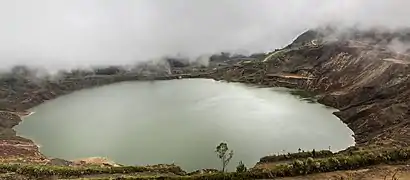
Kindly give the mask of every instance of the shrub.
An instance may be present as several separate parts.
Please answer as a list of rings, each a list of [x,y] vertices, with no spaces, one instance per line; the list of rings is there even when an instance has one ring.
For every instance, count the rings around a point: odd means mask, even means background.
[[[236,168],[236,172],[238,173],[242,173],[247,171],[247,167],[244,165],[242,161],[241,160]]]
[[[280,164],[271,169],[255,169],[242,173],[230,174],[214,176],[209,179],[228,179],[232,178],[239,177],[239,174],[245,179],[265,179],[279,177],[283,177],[303,175],[307,174],[343,170],[357,169],[358,168],[374,165],[382,163],[388,163],[404,161],[410,159],[409,152],[410,154],[410,149],[395,149],[376,154],[372,152],[362,152],[351,156],[349,155],[338,155],[331,157],[316,159],[311,157],[306,159],[296,160],[289,164]]]
[[[267,179],[279,177],[285,177],[340,170],[346,170],[355,169],[368,166],[375,165],[382,163],[391,163],[405,161],[410,159],[410,149],[393,149],[388,151],[378,152],[362,152],[352,155],[336,155],[331,157],[316,159],[311,157],[309,158],[296,160],[288,164],[281,164],[277,165],[271,169],[254,169],[244,172],[240,171],[231,173],[218,173],[202,175],[183,176],[152,177],[152,178],[171,179],[186,179],[188,180],[201,179]],[[37,179],[41,177],[48,177],[52,176],[65,177],[76,177],[84,175],[101,174],[115,174],[143,172],[166,172],[171,168],[165,167],[147,167],[131,166],[104,168],[100,167],[63,167],[44,165],[33,165],[11,164],[0,164],[0,173],[12,172],[34,178],[31,179]],[[145,179],[141,177],[130,177],[124,179]]]
[[[55,175],[63,177],[75,177],[83,175],[102,174],[127,174],[139,172],[172,172],[175,170],[171,167],[161,167],[157,168],[138,166],[109,167],[79,167],[61,166],[39,165],[34,165],[12,164],[0,164],[0,172],[15,172],[15,173],[32,177],[36,177],[51,176]],[[184,174],[182,172],[178,174]]]
[[[296,159],[309,158],[309,157],[316,158],[321,158],[328,157],[334,155],[331,151],[327,150],[315,151],[314,149],[313,151],[301,152],[303,151],[296,153],[292,153],[277,155],[266,156],[260,159],[259,163],[265,163],[283,161],[287,161]]]

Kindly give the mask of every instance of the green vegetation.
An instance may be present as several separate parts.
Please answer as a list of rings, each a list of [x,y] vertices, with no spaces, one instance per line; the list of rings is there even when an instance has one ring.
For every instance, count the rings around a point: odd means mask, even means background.
[[[395,149],[393,150],[385,151],[377,153],[375,152],[368,152],[356,153],[353,155],[337,155],[329,157],[316,159],[309,157],[305,159],[299,160],[295,160],[291,163],[287,164],[280,164],[269,170],[261,169],[254,169],[250,175],[254,175],[259,178],[278,177],[304,175],[313,173],[328,172],[340,170],[347,170],[356,169],[368,166],[375,165],[383,163],[395,163],[410,160],[410,149]]]
[[[216,152],[219,159],[221,159],[222,165],[222,172],[225,172],[226,167],[231,159],[232,159],[234,153],[233,150],[230,150],[230,152],[227,143],[223,142],[222,142],[216,147],[215,153]],[[229,154],[228,152],[229,151]]]
[[[288,177],[315,173],[328,172],[340,170],[348,170],[357,169],[373,165],[377,165],[383,163],[397,163],[409,160],[410,158],[410,149],[395,149],[378,153],[368,152],[358,153],[354,155],[339,155],[331,157],[316,159],[310,157],[302,160],[295,160],[291,163],[287,164],[280,164],[270,169],[252,169],[244,173],[224,173],[214,174],[194,177],[194,175],[186,179],[266,179],[280,177]]]
[[[203,179],[264,179],[280,177],[286,177],[341,170],[351,170],[384,163],[388,164],[404,162],[410,160],[410,149],[389,149],[391,150],[368,151],[358,151],[354,153],[335,154],[331,154],[327,151],[318,151],[294,153],[289,155],[268,156],[275,160],[281,160],[285,158],[289,163],[278,164],[269,168],[254,168],[247,170],[244,164],[240,161],[236,172],[218,172],[198,174],[188,174],[181,170],[178,166],[170,165],[146,166],[148,167],[136,166],[112,167],[80,167],[62,166],[40,165],[6,164],[0,164],[0,173],[10,173],[38,179],[39,178],[50,177],[69,178],[82,177],[86,176],[91,178],[95,175],[96,179],[99,175],[110,176],[114,179],[188,179],[186,180]],[[225,167],[233,155],[233,151],[229,150],[226,143],[221,143],[217,148],[218,155],[221,159]]]
[[[322,158],[332,156],[333,154],[332,152],[328,150],[323,150],[319,151],[311,150],[313,151],[308,151],[306,152],[300,151],[297,153],[291,153],[279,155],[274,155],[262,157],[259,162],[260,163],[267,163],[283,161],[287,161],[295,159],[310,158],[308,157],[315,158]]]
[[[6,173],[13,172],[18,174],[36,178],[43,177],[57,176],[62,177],[77,177],[85,175],[106,174],[128,174],[145,172],[166,173],[172,173],[178,175],[185,175],[185,173],[180,167],[176,166],[169,165],[163,166],[146,166],[148,167],[140,166],[133,166],[111,167],[81,167],[61,166],[39,165],[10,164],[0,164],[0,173]]]
[[[238,173],[242,173],[247,171],[247,168],[241,160],[236,168],[236,172]]]

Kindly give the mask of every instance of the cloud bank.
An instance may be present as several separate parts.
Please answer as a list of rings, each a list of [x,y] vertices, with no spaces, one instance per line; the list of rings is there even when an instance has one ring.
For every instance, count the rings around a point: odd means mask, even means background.
[[[407,10],[410,5],[410,1],[402,0],[296,0],[289,1],[279,0],[221,0],[217,1],[203,0],[52,0],[0,0],[0,54],[1,68],[6,68],[18,64],[24,64],[34,66],[40,66],[50,69],[72,68],[80,66],[97,65],[122,65],[140,62],[152,58],[168,55],[182,54],[186,56],[197,56],[203,54],[224,51],[228,51],[245,53],[267,51],[282,47],[289,43],[299,34],[308,29],[327,23],[334,23],[345,26],[359,24],[363,27],[378,26],[393,28],[410,26],[410,11]]]

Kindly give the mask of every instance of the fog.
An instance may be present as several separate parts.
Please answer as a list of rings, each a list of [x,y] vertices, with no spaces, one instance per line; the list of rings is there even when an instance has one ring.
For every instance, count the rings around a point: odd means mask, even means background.
[[[37,0],[0,0],[0,54],[1,68],[6,68],[18,64],[44,67],[50,69],[58,69],[92,65],[125,65],[167,55],[182,54],[186,56],[195,56],[214,52],[227,51],[245,53],[267,51],[282,47],[291,42],[297,35],[310,28],[329,23],[337,24],[343,26],[358,24],[362,27],[369,27],[378,26],[392,28],[402,27],[410,25],[408,8],[410,1],[402,0],[296,0],[289,1],[281,0],[221,0],[217,1],[203,0]]]

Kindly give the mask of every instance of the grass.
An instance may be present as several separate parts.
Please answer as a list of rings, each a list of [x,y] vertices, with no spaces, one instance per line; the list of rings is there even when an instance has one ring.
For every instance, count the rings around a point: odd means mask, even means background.
[[[163,173],[172,173],[178,175],[185,175],[185,172],[181,170],[181,168],[177,166],[166,166],[162,167],[158,166],[134,166],[112,167],[81,167],[61,166],[39,165],[34,165],[12,164],[0,164],[0,173],[6,173],[13,172],[19,174],[31,177],[48,177],[52,176],[67,177],[78,177],[87,175],[110,174],[126,174],[146,172]]]
[[[287,177],[311,174],[314,173],[329,172],[341,170],[349,170],[358,169],[373,165],[403,162],[410,159],[410,149],[394,149],[389,150],[375,152],[365,151],[359,153],[349,154],[339,154],[328,157],[316,158],[310,157],[303,159],[292,159],[292,162],[285,164],[279,164],[268,169],[252,169],[246,172],[240,173],[233,172],[227,173],[219,173],[196,175],[188,175],[177,166],[150,166],[146,167],[140,166],[108,167],[65,167],[42,165],[3,164],[0,164],[0,173],[14,173],[35,178],[58,176],[59,178],[88,177],[92,179],[93,176],[98,179],[185,179],[189,180],[214,179],[261,179],[281,177]],[[144,175],[146,176],[138,175],[138,173],[149,172],[155,174],[175,174],[174,176],[166,175],[160,176]],[[305,157],[310,153],[294,153],[293,158]],[[101,176],[108,176],[113,174],[113,177],[104,178]],[[278,156],[274,158],[280,159],[285,157],[284,156]],[[327,154],[324,150],[323,154]]]
[[[296,153],[292,153],[277,155],[266,156],[261,158],[259,162],[260,163],[269,163],[274,162],[287,161],[296,159],[307,158],[311,157],[312,158],[319,158],[328,157],[334,155],[331,151],[327,150],[314,151],[313,149],[313,151],[301,152]]]

